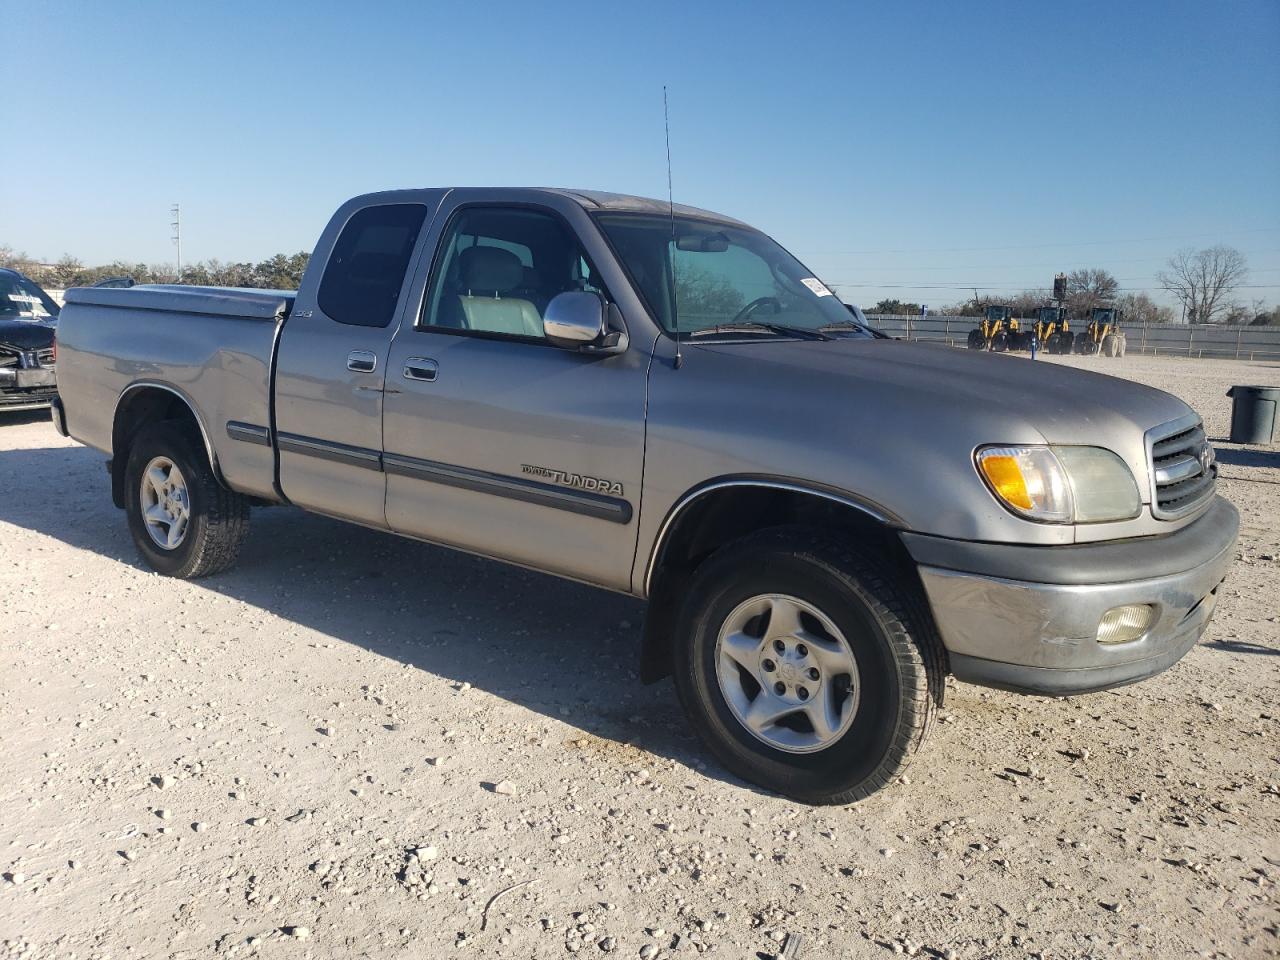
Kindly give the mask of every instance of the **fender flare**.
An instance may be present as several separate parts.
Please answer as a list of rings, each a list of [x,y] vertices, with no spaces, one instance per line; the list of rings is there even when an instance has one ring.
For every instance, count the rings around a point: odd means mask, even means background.
[[[117,398],[112,417],[112,458],[109,462],[113,484],[113,499],[117,501],[117,506],[122,506],[122,490],[117,490],[117,485],[122,487],[125,463],[115,448],[116,434],[116,426],[119,420],[121,408],[130,394],[141,389],[157,389],[171,394],[181,400],[191,413],[201,434],[201,439],[215,477],[220,484],[225,484],[211,440],[211,436],[194,402],[184,391],[169,384],[148,380],[139,380],[131,383],[122,390]]]
[[[793,480],[753,476],[729,476],[703,482],[687,491],[671,507],[658,530],[646,564],[643,582],[643,596],[649,597],[654,574],[666,545],[668,536],[682,514],[704,496],[716,490],[735,487],[749,487],[780,490],[813,496],[843,505],[887,526],[902,529],[907,528],[896,514],[879,504],[851,493],[822,486],[802,483]]]

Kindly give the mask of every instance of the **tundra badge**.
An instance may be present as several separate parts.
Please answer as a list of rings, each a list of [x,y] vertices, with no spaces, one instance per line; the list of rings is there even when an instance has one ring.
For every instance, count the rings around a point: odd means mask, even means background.
[[[539,477],[558,484],[614,496],[623,496],[623,486],[620,482],[534,465],[522,464],[521,469],[524,474]]]

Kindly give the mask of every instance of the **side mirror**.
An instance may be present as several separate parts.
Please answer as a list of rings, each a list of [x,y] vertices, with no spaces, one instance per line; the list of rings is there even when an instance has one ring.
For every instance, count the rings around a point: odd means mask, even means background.
[[[584,291],[565,291],[555,296],[548,304],[543,321],[544,336],[555,345],[572,349],[597,342],[604,335],[605,315],[603,299],[596,293]]]
[[[543,322],[544,335],[554,346],[597,355],[614,355],[623,353],[628,349],[629,339],[620,312],[615,304],[606,304],[600,294],[586,291],[566,291],[555,296],[547,306]]]

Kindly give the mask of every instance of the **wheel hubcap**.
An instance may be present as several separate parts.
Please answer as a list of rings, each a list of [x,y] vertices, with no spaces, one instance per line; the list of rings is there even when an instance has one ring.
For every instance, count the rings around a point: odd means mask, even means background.
[[[145,528],[155,544],[165,550],[174,550],[183,542],[190,518],[190,498],[185,479],[176,464],[168,458],[161,456],[152,459],[144,470],[140,485],[140,501]]]
[[[730,613],[720,629],[716,650],[717,681],[732,714],[751,734],[776,749],[792,753],[810,753],[831,745],[845,733],[856,712],[859,695],[857,665],[847,640],[829,617],[809,602],[785,595],[760,595],[743,602]]]

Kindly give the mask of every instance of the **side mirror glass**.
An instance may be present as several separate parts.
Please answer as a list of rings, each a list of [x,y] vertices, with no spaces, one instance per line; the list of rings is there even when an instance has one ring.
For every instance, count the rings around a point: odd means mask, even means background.
[[[543,320],[544,336],[555,345],[572,349],[595,343],[601,339],[605,331],[605,305],[599,294],[585,291],[565,291],[555,296],[548,304]]]

